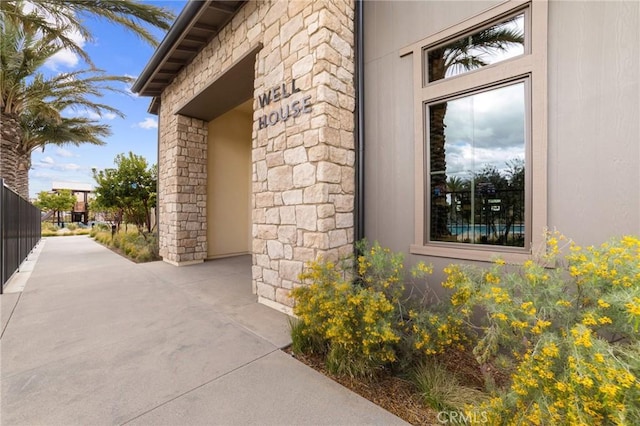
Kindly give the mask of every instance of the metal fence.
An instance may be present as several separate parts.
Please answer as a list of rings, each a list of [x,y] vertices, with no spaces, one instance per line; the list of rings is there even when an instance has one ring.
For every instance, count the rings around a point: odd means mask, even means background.
[[[5,186],[4,181],[0,178],[0,283],[0,295],[3,291],[4,285],[18,269],[20,265],[25,259],[41,238],[41,211],[9,188]]]
[[[432,229],[432,239],[438,241],[454,241],[458,242],[518,246],[523,246],[525,239],[525,195],[523,190],[513,189],[505,189],[501,190],[493,189],[487,191],[479,184],[477,189],[473,193],[469,190],[451,191],[446,191],[442,198],[446,207],[440,210],[432,209],[432,215],[441,214],[434,219],[446,222],[446,231],[437,236]]]

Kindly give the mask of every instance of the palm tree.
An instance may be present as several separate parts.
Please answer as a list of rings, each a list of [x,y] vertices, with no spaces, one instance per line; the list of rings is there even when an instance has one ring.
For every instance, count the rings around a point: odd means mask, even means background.
[[[118,91],[108,83],[131,81],[125,77],[107,76],[102,71],[93,69],[66,74],[47,79],[37,72],[47,59],[62,49],[70,49],[80,55],[89,65],[93,65],[89,57],[76,42],[67,35],[75,31],[83,35],[85,39],[91,40],[91,33],[81,21],[88,16],[100,18],[119,25],[133,32],[154,45],[155,41],[143,24],[148,24],[164,29],[168,28],[173,15],[165,9],[131,0],[76,0],[72,1],[54,0],[41,0],[37,2],[27,2],[20,0],[2,0],[0,4],[0,120],[2,124],[0,135],[0,176],[23,197],[28,197],[28,172],[30,165],[30,155],[32,150],[47,143],[94,143],[107,134],[104,127],[90,120],[64,118],[60,113],[66,108],[83,107],[98,113],[113,112],[121,115],[118,111],[106,105],[93,102],[88,96],[99,96],[106,90]],[[45,142],[45,130],[55,138]],[[29,129],[28,140],[23,140],[24,129]],[[93,131],[99,132],[94,136],[89,135]],[[39,130],[44,133],[36,135]]]
[[[505,52],[514,45],[524,45],[524,35],[521,31],[505,24],[515,21],[517,16],[501,24],[495,25],[437,48],[428,51],[428,78],[429,82],[437,81],[445,78],[458,71],[467,71],[488,65],[484,55]],[[446,239],[451,234],[448,228],[447,214],[449,207],[446,200],[447,179],[446,170],[445,139],[445,120],[447,108],[447,103],[443,102],[429,106],[430,114],[429,120],[430,170],[440,172],[431,174],[430,180],[431,204],[431,239]]]
[[[115,82],[130,83],[132,78],[106,75],[102,70],[82,70],[47,78],[35,71],[62,47],[52,41],[52,36],[42,36],[32,29],[10,22],[5,22],[0,33],[0,118],[2,122],[2,160],[0,164],[0,175],[5,179],[7,184],[24,197],[28,197],[28,174],[31,152],[38,147],[43,147],[48,143],[58,145],[68,143],[103,143],[100,137],[109,135],[109,128],[93,120],[62,116],[66,110],[82,108],[99,114],[110,112],[122,116],[120,112],[112,107],[92,100],[103,95],[105,91],[125,92],[111,85]]]
[[[53,39],[64,48],[69,49],[80,55],[87,63],[91,64],[91,60],[78,43],[68,35],[77,31],[86,41],[92,41],[93,37],[90,31],[82,21],[88,17],[102,19],[128,30],[155,46],[157,42],[151,33],[145,28],[145,24],[168,31],[174,16],[169,10],[146,3],[133,0],[39,0],[35,2],[29,2],[22,0],[1,0],[0,5],[0,17],[3,22],[11,22],[27,27],[36,28],[45,36]]]

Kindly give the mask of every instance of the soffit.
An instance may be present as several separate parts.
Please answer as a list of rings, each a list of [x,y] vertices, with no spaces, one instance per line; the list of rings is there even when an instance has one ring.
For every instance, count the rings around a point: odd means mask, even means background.
[[[174,113],[209,121],[234,108],[253,97],[254,91],[255,69],[255,58],[258,52],[262,48],[262,44],[258,43],[228,68],[222,72],[218,78],[188,101],[176,109]]]
[[[231,19],[247,0],[240,1],[190,1],[185,7],[155,52],[138,79],[133,85],[132,90],[142,96],[159,97],[166,88],[183,68],[191,62],[196,56],[220,31]],[[150,112],[156,112],[159,105],[158,99],[154,99],[150,107]]]

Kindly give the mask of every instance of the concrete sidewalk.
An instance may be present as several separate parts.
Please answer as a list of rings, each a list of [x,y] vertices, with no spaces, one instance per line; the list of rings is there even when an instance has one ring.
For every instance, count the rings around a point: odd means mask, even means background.
[[[305,425],[406,424],[401,420],[323,376],[278,349],[289,344],[287,316],[257,303],[250,289],[250,256],[232,258],[179,268],[160,262],[135,264],[106,249],[87,237],[59,237],[40,242],[41,252],[23,290],[11,283],[2,297],[1,379],[1,424],[87,425],[110,424],[195,425]]]

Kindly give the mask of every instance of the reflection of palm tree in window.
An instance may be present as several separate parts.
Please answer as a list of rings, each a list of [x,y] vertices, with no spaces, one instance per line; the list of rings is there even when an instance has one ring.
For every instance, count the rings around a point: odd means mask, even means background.
[[[524,53],[524,33],[523,29],[524,15],[521,14],[493,26],[428,51],[428,81],[432,82],[447,78],[503,60]],[[446,198],[447,180],[445,150],[445,119],[447,107],[447,103],[443,102],[429,106],[429,126],[431,201],[431,238],[436,240],[445,238],[451,235],[447,225],[447,215],[449,207]]]

